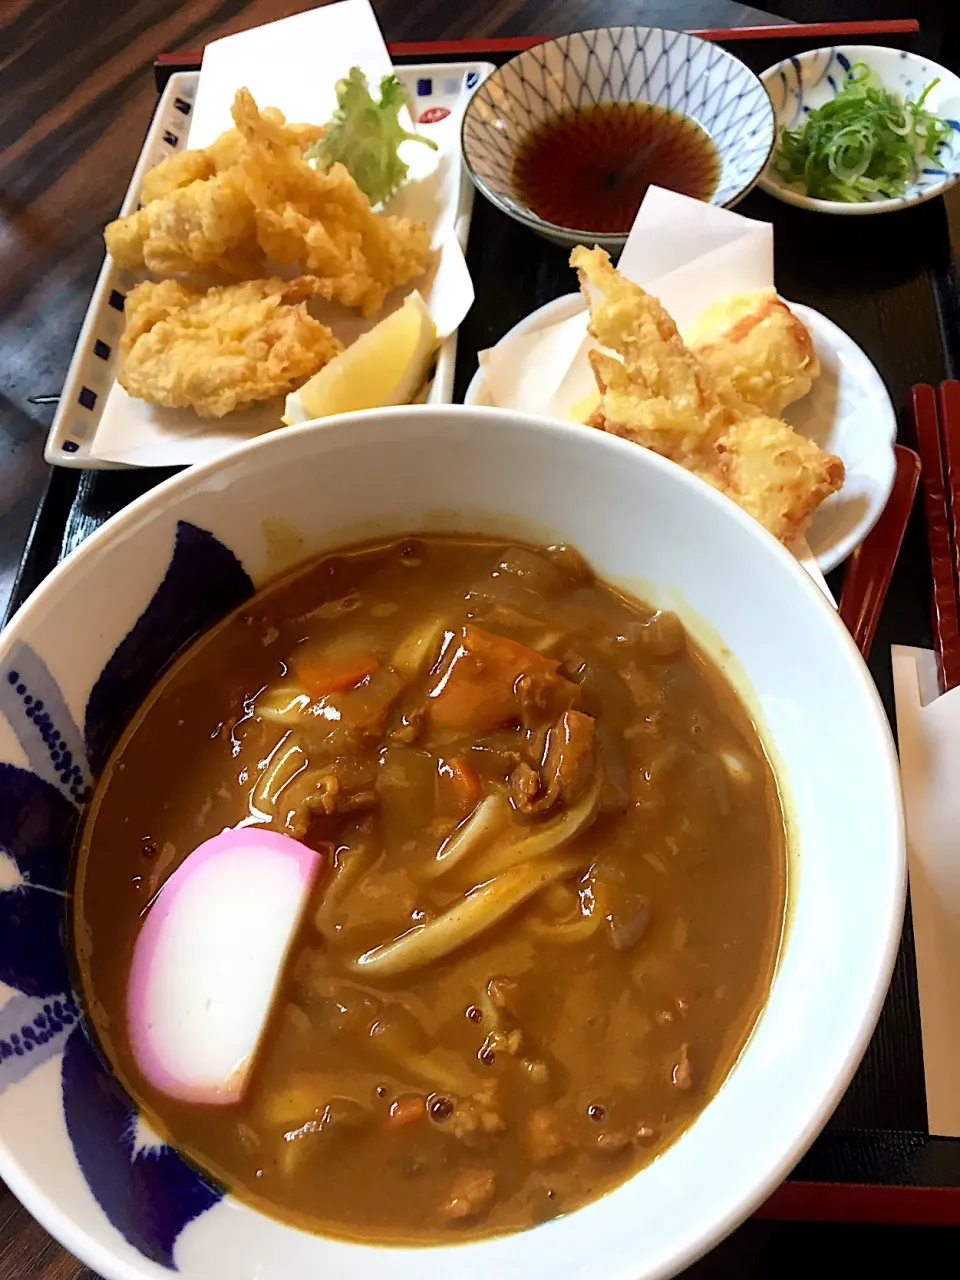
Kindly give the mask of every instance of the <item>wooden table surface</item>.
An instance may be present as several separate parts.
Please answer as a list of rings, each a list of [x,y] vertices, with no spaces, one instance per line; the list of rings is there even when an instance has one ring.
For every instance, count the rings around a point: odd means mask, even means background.
[[[42,447],[53,409],[34,401],[58,394],[102,256],[101,227],[117,213],[156,101],[151,65],[158,52],[201,48],[208,40],[309,7],[307,0],[61,0],[0,0],[0,375],[0,615],[44,479]],[[373,0],[387,41],[564,32],[614,22],[639,21],[681,27],[748,25],[753,10],[732,0],[458,0]],[[755,1223],[749,1224],[690,1272],[702,1276],[808,1275],[817,1259],[857,1229]],[[0,1280],[96,1280],[95,1276],[52,1240],[0,1182]],[[768,0],[778,11],[796,19],[918,16],[935,47],[956,18],[956,0]],[[899,1252],[913,1264],[959,1247],[950,1233],[882,1235],[882,1230],[856,1240],[861,1264],[874,1252],[878,1274],[889,1274]]]

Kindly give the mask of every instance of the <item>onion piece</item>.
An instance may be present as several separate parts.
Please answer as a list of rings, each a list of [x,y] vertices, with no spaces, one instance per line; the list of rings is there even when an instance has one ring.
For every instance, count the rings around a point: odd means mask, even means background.
[[[300,736],[296,730],[289,730],[275,747],[253,789],[250,799],[251,811],[267,819],[272,819],[279,794],[309,762],[300,744]]]
[[[492,793],[482,800],[441,846],[434,859],[420,871],[424,879],[432,879],[445,873],[497,836],[510,820],[511,808],[505,797],[498,793]]]
[[[535,916],[528,921],[530,930],[545,940],[561,943],[579,943],[587,940],[595,934],[600,924],[599,914],[595,911],[588,914],[583,914],[574,920],[555,924],[548,924]]]
[[[289,949],[322,862],[320,854],[288,837],[256,827],[228,830],[198,846],[165,883],[147,913],[135,945],[127,995],[127,1014],[130,1042],[139,1069],[154,1088],[183,1101],[219,1105],[233,1104],[242,1097]]]
[[[391,942],[376,947],[360,956],[351,966],[356,972],[379,977],[393,976],[433,962],[469,942],[496,923],[551,882],[582,870],[590,863],[587,855],[516,867],[472,890],[447,911],[424,924],[416,926]]]
[[[253,714],[261,719],[290,726],[300,724],[303,719],[303,714],[311,701],[310,696],[302,686],[288,681],[270,685],[259,694],[253,704]]]

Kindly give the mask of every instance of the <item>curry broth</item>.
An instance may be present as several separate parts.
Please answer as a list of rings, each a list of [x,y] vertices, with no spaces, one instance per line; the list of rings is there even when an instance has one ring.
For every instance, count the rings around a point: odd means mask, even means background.
[[[120,742],[101,778],[79,845],[74,928],[84,996],[96,1031],[117,1072],[159,1131],[242,1198],[279,1217],[328,1234],[386,1242],[437,1243],[516,1230],[575,1208],[618,1185],[675,1140],[716,1092],[742,1049],[769,990],[783,923],[786,873],[784,826],[775,781],[750,718],[718,670],[693,646],[677,621],[596,582],[573,552],[547,553],[478,538],[426,536],[353,549],[310,566],[263,591],[200,641],[165,675]],[[156,1092],[138,1071],[125,1030],[126,982],[141,916],[166,879],[196,845],[226,827],[264,821],[323,850],[327,866],[296,937],[246,1098],[236,1107],[187,1106]],[[482,849],[440,876],[434,862],[480,801],[494,795],[524,831],[540,829],[585,805],[595,788],[592,819],[550,856],[572,868],[493,927],[435,962],[397,973],[356,972],[356,959],[430,923],[496,869]],[[492,727],[490,705],[470,706],[471,726],[438,686],[454,687],[456,653],[503,637],[542,659],[541,697]],[[356,684],[321,694],[292,720],[285,700],[308,679],[330,682],[328,657],[339,653]],[[544,780],[561,725],[590,743],[556,786]],[[279,767],[292,733],[311,769],[287,779]],[[548,726],[535,718],[558,689],[566,709]],[[476,659],[492,679],[497,661]]]

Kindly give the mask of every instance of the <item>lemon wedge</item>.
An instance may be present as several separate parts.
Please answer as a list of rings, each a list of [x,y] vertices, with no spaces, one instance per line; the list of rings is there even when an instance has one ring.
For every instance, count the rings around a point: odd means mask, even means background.
[[[584,424],[587,420],[600,405],[600,393],[595,389],[578,400],[570,407],[566,415],[568,420]]]
[[[296,391],[287,396],[283,421],[287,425],[352,411],[409,403],[424,382],[437,341],[436,327],[420,294],[415,291],[406,297],[402,306],[358,339]]]

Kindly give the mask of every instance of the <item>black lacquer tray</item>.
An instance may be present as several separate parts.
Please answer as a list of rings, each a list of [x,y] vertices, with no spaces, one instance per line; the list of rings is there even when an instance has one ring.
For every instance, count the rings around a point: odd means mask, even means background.
[[[960,376],[960,302],[955,257],[960,250],[960,187],[944,198],[891,215],[862,218],[829,217],[794,209],[755,191],[737,210],[775,225],[777,284],[781,294],[823,312],[851,335],[879,368],[900,416],[900,442],[916,445],[904,407],[910,385]],[[792,1175],[760,1212],[772,1216],[831,1220],[960,1224],[960,1140],[932,1138],[927,1133],[922,1054],[912,927],[909,909],[892,984],[875,1034],[859,1070],[831,1121]],[[466,257],[476,280],[482,281],[475,304],[460,329],[454,399],[460,401],[476,368],[476,355],[532,310],[575,287],[565,253],[512,222],[477,195]],[[52,470],[20,567],[10,607],[14,610],[65,555],[115,512],[171,474],[172,470],[88,471]],[[930,645],[930,572],[922,510],[916,504],[868,664],[892,720],[891,643]],[[827,42],[783,28],[761,39],[756,32],[726,32],[720,40],[757,71],[784,57]],[[483,57],[500,63],[528,41],[480,41],[401,46],[393,51],[398,63]],[[199,62],[184,56],[162,58],[156,69],[159,90],[173,71],[197,69]],[[919,38],[907,34],[896,37],[897,47],[911,47]],[[842,580],[842,566],[829,580],[837,596]]]

